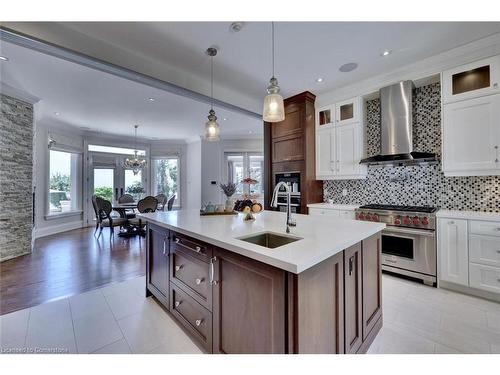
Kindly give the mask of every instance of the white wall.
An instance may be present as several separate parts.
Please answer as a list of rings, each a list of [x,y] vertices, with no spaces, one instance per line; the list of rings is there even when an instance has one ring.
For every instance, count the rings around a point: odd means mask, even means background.
[[[224,203],[225,199],[219,187],[219,182],[226,182],[227,178],[224,174],[224,152],[263,152],[263,139],[236,139],[234,140],[222,140],[219,142],[212,142],[202,141],[201,148],[201,203],[205,204],[209,202],[214,203]],[[210,184],[213,180],[217,183],[214,185]]]
[[[202,163],[201,164],[202,156],[202,143],[200,139],[188,143],[186,149],[186,166],[185,170],[186,180],[186,194],[187,200],[184,207],[190,209],[199,209],[201,206],[201,185]]]

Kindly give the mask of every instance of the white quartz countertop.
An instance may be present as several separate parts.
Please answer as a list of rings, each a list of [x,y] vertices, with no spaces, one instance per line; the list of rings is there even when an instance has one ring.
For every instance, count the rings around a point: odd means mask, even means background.
[[[285,270],[294,273],[299,273],[319,263],[385,228],[385,224],[361,221],[345,220],[339,218],[294,214],[293,218],[297,221],[297,226],[291,228],[291,236],[301,237],[302,239],[274,249],[270,249],[240,240],[238,238],[269,231],[286,235],[285,228],[286,214],[281,212],[264,211],[256,216],[256,221],[243,222],[243,214],[222,216],[200,216],[198,210],[180,210],[165,212],[159,211],[152,213],[138,214],[138,216],[156,224],[250,258]]]
[[[440,209],[436,214],[436,217],[441,218],[465,219],[474,220],[496,221],[500,221],[500,213],[483,212],[475,211],[450,210]]]
[[[336,204],[324,203],[312,203],[307,205],[307,207],[312,208],[326,209],[343,210],[354,210],[360,207],[359,206],[359,205]]]

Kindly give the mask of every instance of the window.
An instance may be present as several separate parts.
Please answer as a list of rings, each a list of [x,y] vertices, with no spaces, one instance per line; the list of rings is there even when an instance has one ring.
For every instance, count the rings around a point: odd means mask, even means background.
[[[262,153],[245,152],[239,153],[235,152],[225,153],[227,173],[227,179],[237,185],[237,189],[235,194],[240,196],[247,195],[255,197],[260,197],[263,193],[263,163],[264,159]],[[254,179],[255,183],[250,184],[246,184],[241,181],[247,178]]]
[[[49,205],[49,214],[55,214],[80,210],[81,194],[81,188],[80,190],[81,180],[79,175],[81,168],[81,155],[78,153],[50,150],[49,153],[49,195],[48,199]]]
[[[180,175],[179,171],[180,161],[178,157],[166,157],[164,158],[156,158],[152,160],[152,182],[153,186],[152,187],[153,195],[163,194],[170,198],[174,193],[176,197],[174,202],[174,206],[180,206],[180,194],[179,196],[180,189],[179,185],[180,181]]]
[[[142,171],[139,171],[135,176],[132,169],[125,169],[124,181],[125,193],[133,196],[135,201],[137,201],[143,198],[145,191],[142,180]]]
[[[134,155],[134,149],[125,148],[108,146],[95,145],[89,144],[88,147],[88,151],[96,152],[109,153],[115,154],[130,155]],[[145,156],[146,153],[145,150],[137,150],[138,152],[138,156]]]

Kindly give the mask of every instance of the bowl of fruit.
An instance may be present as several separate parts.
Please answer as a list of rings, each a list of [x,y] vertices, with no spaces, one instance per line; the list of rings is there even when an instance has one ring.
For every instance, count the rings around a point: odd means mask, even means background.
[[[255,220],[255,216],[253,215],[260,213],[263,209],[262,204],[254,200],[253,201],[249,199],[244,199],[246,200],[239,200],[235,202],[234,210],[245,214],[244,219],[245,221],[254,220]]]

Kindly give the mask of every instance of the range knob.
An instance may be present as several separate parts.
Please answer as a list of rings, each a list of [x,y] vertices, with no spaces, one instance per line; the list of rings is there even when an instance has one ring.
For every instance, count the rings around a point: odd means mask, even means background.
[[[429,220],[428,217],[423,217],[421,220],[421,224],[425,226],[427,226],[429,224]]]
[[[366,220],[371,221],[372,219],[372,217],[370,213],[367,213],[366,216]]]
[[[365,218],[365,217],[364,213],[360,212],[362,213],[359,213],[358,218],[360,220],[364,220]]]
[[[416,226],[420,224],[420,220],[418,216],[415,216],[412,221],[413,225],[417,225]]]
[[[376,214],[375,213],[372,217],[372,220],[376,222],[379,222],[379,216]]]
[[[401,220],[399,216],[395,218],[394,223],[395,225],[399,225],[401,224]]]
[[[403,223],[406,225],[410,225],[411,221],[409,216],[405,216],[403,219]]]

